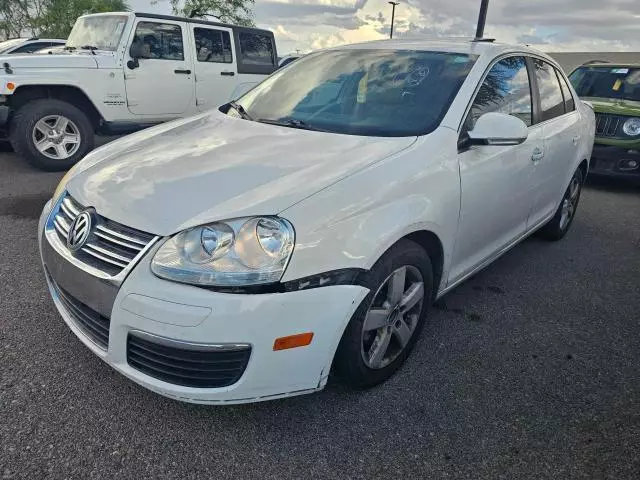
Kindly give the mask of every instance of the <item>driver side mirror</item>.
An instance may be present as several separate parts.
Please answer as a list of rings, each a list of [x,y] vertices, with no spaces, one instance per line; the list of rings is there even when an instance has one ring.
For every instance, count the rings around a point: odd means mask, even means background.
[[[130,69],[134,69],[139,67],[139,59],[143,57],[143,43],[139,41],[134,41],[131,45],[129,50],[129,54],[131,58],[127,63],[127,67]]]
[[[495,112],[490,112],[481,116],[476,122],[474,129],[468,132],[469,144],[474,145],[507,146],[512,146],[521,144],[528,138],[528,127],[522,120],[514,116]]]

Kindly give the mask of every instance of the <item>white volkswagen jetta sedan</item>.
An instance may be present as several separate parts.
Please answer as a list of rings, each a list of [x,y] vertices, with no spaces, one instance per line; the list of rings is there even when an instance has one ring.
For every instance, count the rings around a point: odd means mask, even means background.
[[[594,139],[594,112],[578,98],[558,65],[544,54],[527,48],[480,42],[385,41],[337,48],[309,55],[279,71],[239,99],[214,111],[145,130],[92,152],[66,175],[42,213],[39,235],[42,258],[51,295],[65,322],[87,347],[121,373],[149,389],[180,400],[205,403],[250,402],[322,390],[331,371],[350,385],[366,387],[386,380],[404,363],[428,317],[429,304],[535,231],[552,240],[563,238],[574,218]]]

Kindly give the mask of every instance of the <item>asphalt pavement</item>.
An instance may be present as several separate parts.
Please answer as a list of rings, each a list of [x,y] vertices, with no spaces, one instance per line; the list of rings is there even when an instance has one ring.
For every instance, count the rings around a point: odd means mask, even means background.
[[[322,393],[251,405],[218,407],[183,404],[148,392],[117,373],[87,350],[60,319],[49,297],[38,258],[36,235],[38,214],[62,175],[35,171],[11,153],[0,153],[0,478],[147,479],[269,478],[570,479],[640,479],[640,188],[601,181],[586,187],[573,229],[563,241],[552,244],[532,237],[451,293],[435,308],[409,361],[392,380],[369,391],[350,391],[333,382]]]

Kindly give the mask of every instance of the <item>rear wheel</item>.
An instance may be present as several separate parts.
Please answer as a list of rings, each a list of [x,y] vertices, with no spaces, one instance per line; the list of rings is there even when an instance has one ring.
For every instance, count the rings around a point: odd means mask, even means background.
[[[554,216],[545,226],[540,229],[539,234],[542,238],[552,241],[561,240],[569,230],[575,216],[580,198],[583,181],[583,174],[579,167],[573,176],[562,200]]]
[[[388,251],[365,276],[364,284],[370,288],[370,292],[353,316],[342,337],[334,362],[335,372],[345,383],[358,387],[369,387],[385,381],[404,363],[415,343],[424,324],[428,308],[432,300],[433,284],[433,276],[430,258],[422,247],[412,241],[402,240]]]
[[[67,170],[81,159],[93,148],[94,137],[91,123],[85,114],[75,106],[59,100],[45,99],[31,102],[22,107],[15,115],[12,122],[11,135],[11,142],[15,151],[33,165],[40,169],[50,171]]]

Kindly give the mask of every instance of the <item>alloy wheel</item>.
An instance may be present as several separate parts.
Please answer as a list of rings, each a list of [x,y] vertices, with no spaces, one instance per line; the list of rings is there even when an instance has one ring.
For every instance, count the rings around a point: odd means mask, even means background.
[[[424,289],[424,280],[420,270],[413,266],[404,266],[394,271],[382,284],[374,296],[372,303],[366,314],[362,331],[361,354],[366,365],[372,369],[382,369],[395,360],[405,349],[414,333],[422,312],[425,294]]]
[[[76,124],[69,119],[61,115],[50,115],[40,119],[33,127],[32,138],[34,145],[41,154],[49,158],[57,160],[64,160],[74,155],[80,147],[81,143],[81,137],[80,132]]]
[[[566,229],[574,216],[577,206],[581,185],[578,177],[574,175],[563,200],[561,212],[560,225],[561,230]]]

